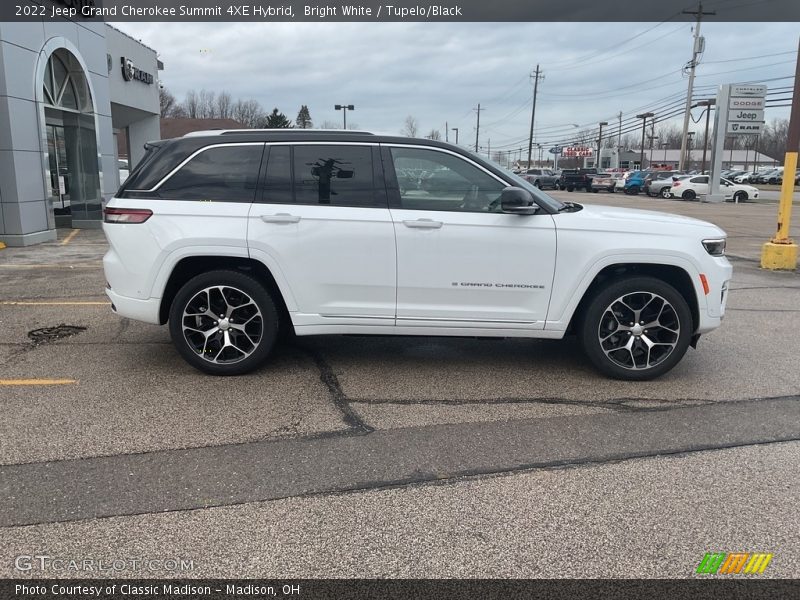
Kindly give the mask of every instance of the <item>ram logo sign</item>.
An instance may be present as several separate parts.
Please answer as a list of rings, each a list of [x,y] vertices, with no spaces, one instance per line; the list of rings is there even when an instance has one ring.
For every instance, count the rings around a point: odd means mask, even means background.
[[[721,553],[706,553],[696,570],[696,574],[762,574],[773,557],[773,554],[761,553]]]

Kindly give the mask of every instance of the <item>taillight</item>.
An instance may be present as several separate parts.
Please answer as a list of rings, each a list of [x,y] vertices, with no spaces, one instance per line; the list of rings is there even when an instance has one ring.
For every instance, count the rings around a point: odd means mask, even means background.
[[[676,181],[672,183],[672,187],[678,187],[682,184],[678,181]]]
[[[104,211],[104,222],[109,223],[137,224],[146,222],[153,214],[151,210],[147,209],[117,208],[106,207]]]

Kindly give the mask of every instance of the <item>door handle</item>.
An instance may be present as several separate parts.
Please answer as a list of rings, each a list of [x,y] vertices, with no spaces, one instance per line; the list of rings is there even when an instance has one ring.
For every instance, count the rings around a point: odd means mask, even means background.
[[[406,227],[412,228],[429,229],[438,229],[442,227],[443,223],[440,221],[436,221],[429,219],[419,219],[415,220],[404,220],[403,223]]]
[[[276,223],[283,224],[296,223],[302,220],[300,216],[293,215],[285,213],[280,213],[273,215],[262,215],[261,220],[266,223]]]

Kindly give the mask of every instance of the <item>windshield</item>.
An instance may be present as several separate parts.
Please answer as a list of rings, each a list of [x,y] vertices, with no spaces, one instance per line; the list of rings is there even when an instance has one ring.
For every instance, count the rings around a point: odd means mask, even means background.
[[[542,205],[547,206],[549,210],[556,212],[562,210],[565,204],[558,200],[550,196],[529,182],[515,174],[493,160],[477,155],[473,152],[469,151],[470,155],[478,159],[482,162],[489,163],[505,174],[508,179],[512,180],[514,186],[522,188],[530,192],[537,200]]]

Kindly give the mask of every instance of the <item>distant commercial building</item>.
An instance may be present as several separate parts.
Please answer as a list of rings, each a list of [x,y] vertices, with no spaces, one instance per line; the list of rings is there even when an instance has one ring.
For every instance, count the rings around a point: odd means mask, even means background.
[[[118,156],[115,135],[124,130],[129,141],[127,154],[132,166],[141,158],[145,141],[160,139],[159,118],[160,114],[158,72],[162,67],[154,50],[101,21],[66,20],[0,24],[0,240],[8,245],[23,246],[56,239],[56,227],[92,228],[102,224],[102,203],[109,199],[119,186]]]
[[[673,170],[678,168],[680,160],[680,149],[646,148],[644,154],[644,167],[640,165],[641,151],[637,149],[620,151],[618,158],[616,148],[603,148],[601,152],[601,159],[600,164],[602,168],[613,168],[617,167],[630,170],[653,167]],[[778,166],[780,162],[768,156],[753,150],[725,150],[722,159],[722,169],[743,169],[755,170],[763,167]],[[703,153],[702,149],[691,149],[689,159],[684,167],[688,170],[698,170],[702,167]],[[584,159],[584,166],[588,168],[594,166],[594,156]],[[711,153],[709,149],[706,153],[706,170],[710,169]]]

